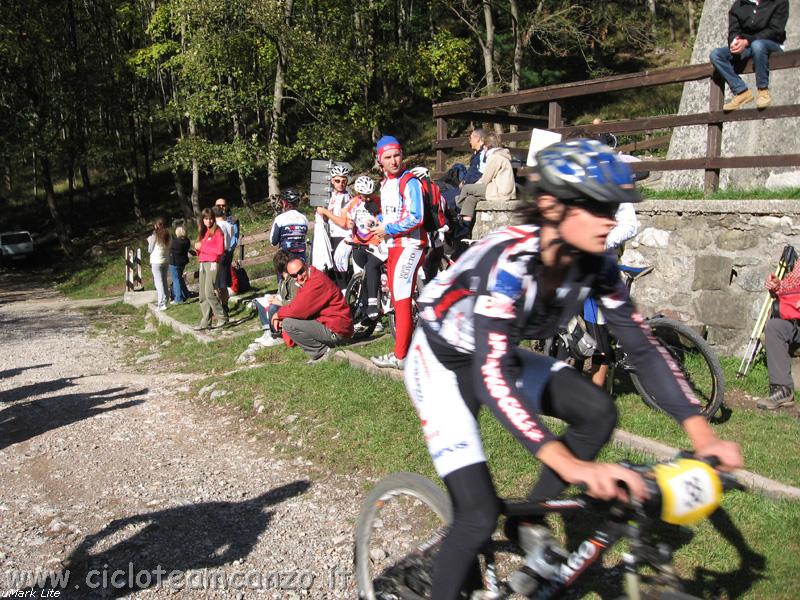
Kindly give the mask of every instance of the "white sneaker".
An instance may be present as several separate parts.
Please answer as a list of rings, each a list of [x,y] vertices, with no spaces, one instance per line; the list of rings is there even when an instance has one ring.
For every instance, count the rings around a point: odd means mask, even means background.
[[[167,306],[165,305],[161,305],[163,306],[159,306],[158,309],[160,311],[165,311],[167,310]]]
[[[384,328],[383,324],[379,321],[380,322],[377,322],[375,327],[373,333],[377,334],[381,334],[384,333]]]
[[[268,331],[258,338],[253,341],[264,347],[276,346],[284,343],[283,337],[273,337],[272,333]]]
[[[393,352],[383,355],[375,356],[370,358],[371,362],[375,365],[382,368],[392,368],[400,370],[404,369],[404,359],[398,359]]]

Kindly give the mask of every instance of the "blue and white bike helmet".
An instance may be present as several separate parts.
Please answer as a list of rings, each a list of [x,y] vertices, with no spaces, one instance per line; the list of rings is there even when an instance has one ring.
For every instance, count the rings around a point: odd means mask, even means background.
[[[615,204],[627,202],[640,202],[642,198],[636,188],[632,170],[612,149],[596,140],[590,139],[574,139],[553,144],[539,151],[536,155],[537,164],[533,169],[530,180],[537,192],[551,195],[568,204],[578,204],[582,201],[595,201],[600,203]]]

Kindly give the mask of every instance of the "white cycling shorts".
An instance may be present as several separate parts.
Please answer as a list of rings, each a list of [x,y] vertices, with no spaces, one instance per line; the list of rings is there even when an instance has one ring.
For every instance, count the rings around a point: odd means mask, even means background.
[[[404,375],[406,387],[421,421],[426,444],[438,475],[443,478],[450,473],[475,463],[486,462],[477,421],[462,398],[455,373],[441,364],[432,351],[422,328],[418,327],[415,333],[405,362]]]

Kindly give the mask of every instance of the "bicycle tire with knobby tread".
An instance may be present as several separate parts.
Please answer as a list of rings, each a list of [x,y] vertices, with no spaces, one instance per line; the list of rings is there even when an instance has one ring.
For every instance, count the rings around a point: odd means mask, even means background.
[[[376,518],[386,499],[402,494],[412,496],[426,504],[446,525],[452,523],[452,506],[448,495],[430,479],[414,473],[400,472],[390,474],[381,480],[369,493],[362,504],[355,531],[355,570],[359,596],[362,600],[376,600],[370,564],[370,539]],[[428,600],[415,594],[410,594],[403,600]]]
[[[362,288],[364,284],[364,273],[362,272],[353,275],[348,283],[345,292],[345,300],[349,307],[354,321],[360,316],[356,314]],[[359,328],[353,333],[352,341],[357,341],[368,338],[372,335],[378,322],[362,318],[358,320],[358,324],[363,325],[363,328]]]
[[[667,330],[687,339],[694,347],[702,358],[712,379],[711,384],[712,388],[710,394],[701,394],[708,399],[700,398],[702,404],[701,413],[707,420],[713,418],[720,408],[724,399],[724,380],[722,368],[716,355],[708,343],[694,330],[682,323],[667,318],[657,317],[647,321],[655,337],[669,350],[670,344],[665,342]],[[630,375],[633,385],[647,405],[655,409],[662,410],[656,400],[644,387],[635,371],[631,371]],[[684,366],[674,351],[669,352],[680,366]],[[686,374],[685,369],[681,370]]]

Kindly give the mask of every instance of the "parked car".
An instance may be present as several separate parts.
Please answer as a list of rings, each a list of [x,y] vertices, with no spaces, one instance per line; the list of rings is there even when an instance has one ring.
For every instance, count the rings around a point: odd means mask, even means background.
[[[16,231],[0,233],[0,258],[3,263],[8,263],[27,259],[34,253],[34,244],[31,234],[27,231]]]

